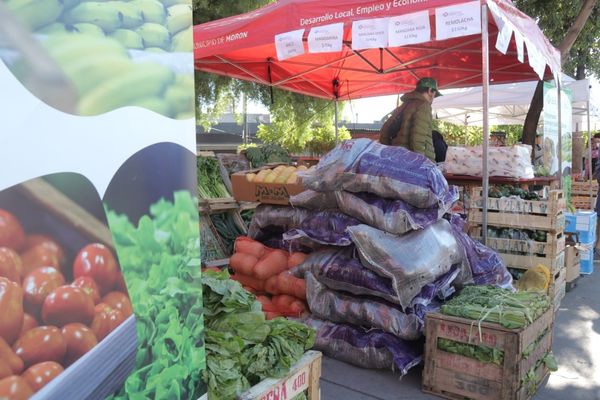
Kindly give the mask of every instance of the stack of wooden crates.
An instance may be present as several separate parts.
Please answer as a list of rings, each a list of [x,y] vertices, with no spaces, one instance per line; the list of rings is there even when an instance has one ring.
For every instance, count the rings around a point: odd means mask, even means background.
[[[488,237],[486,245],[498,252],[507,267],[519,270],[527,270],[541,264],[546,266],[550,271],[552,275],[547,294],[554,300],[554,307],[557,311],[566,290],[565,247],[565,202],[564,193],[560,190],[550,190],[547,197],[543,200],[525,200],[513,197],[488,198],[488,228],[507,228],[542,231],[546,232],[546,241],[524,240]],[[468,216],[469,226],[469,235],[476,240],[482,240],[482,219],[483,197],[481,188],[472,188],[471,193],[471,202]]]
[[[598,183],[595,179],[591,181],[574,181],[571,183],[571,187],[570,204],[577,209],[583,210],[587,210],[594,209],[595,207],[598,190]],[[591,198],[590,195],[590,185],[591,187]]]

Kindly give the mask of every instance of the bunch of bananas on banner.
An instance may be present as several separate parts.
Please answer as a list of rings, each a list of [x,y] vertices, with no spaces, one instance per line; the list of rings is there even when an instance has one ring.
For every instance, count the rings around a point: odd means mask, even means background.
[[[168,64],[174,60],[165,54],[165,62],[152,58],[148,60],[132,58],[132,52],[173,53],[192,53],[193,35],[191,0],[161,0],[101,1],[69,0],[3,0],[18,19],[34,33],[41,34],[43,46],[73,84],[79,98],[77,110],[78,115],[98,115],[124,106],[140,106],[172,118],[185,119],[194,117],[194,84],[193,75],[179,74]]]
[[[178,52],[192,52],[192,11],[191,0],[162,0],[100,1],[72,0],[4,0],[7,6],[31,31],[49,35],[59,33],[71,32],[113,37],[129,49],[147,49],[155,51]]]

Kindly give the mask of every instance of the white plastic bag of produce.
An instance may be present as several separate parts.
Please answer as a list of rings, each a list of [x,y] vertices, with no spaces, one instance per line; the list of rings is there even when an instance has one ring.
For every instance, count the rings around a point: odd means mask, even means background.
[[[409,306],[413,298],[421,291],[422,287],[449,271],[453,264],[463,264],[463,252],[454,236],[449,222],[443,219],[422,230],[414,231],[401,236],[393,235],[366,225],[348,227],[351,238],[358,250],[362,264],[382,276],[392,278],[392,283],[403,309]]]
[[[515,146],[495,147],[488,148],[488,154],[489,176],[495,176],[510,177],[522,179],[529,179],[534,178],[534,170],[531,161],[531,154],[532,148],[528,145],[513,145]],[[452,146],[448,148],[444,169],[448,173],[459,175],[482,176],[482,146],[462,147],[454,147]]]
[[[365,138],[344,141],[321,159],[314,170],[298,174],[306,188],[318,191],[326,191],[345,190],[353,192],[367,192],[391,199],[400,199],[415,207],[426,208],[440,203],[448,189],[448,185],[442,173],[433,162],[422,155],[398,146],[387,146]]]

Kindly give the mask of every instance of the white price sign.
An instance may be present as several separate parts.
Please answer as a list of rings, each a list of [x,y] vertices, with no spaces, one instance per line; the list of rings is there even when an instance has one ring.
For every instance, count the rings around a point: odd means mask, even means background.
[[[304,32],[304,29],[301,29],[293,31],[276,35],[275,38],[275,43],[277,55],[278,60],[283,60],[304,54],[304,46],[302,40]]]
[[[336,52],[341,51],[342,47],[344,30],[344,23],[337,23],[323,26],[313,27],[310,31],[308,37],[308,46],[310,54],[311,53]]]
[[[389,23],[387,18],[379,18],[377,19],[373,19],[357,21],[354,21],[352,27],[352,48],[355,50],[374,48],[385,48],[388,44],[388,25]]]
[[[442,40],[481,33],[481,3],[477,1],[452,6],[439,8],[436,9],[436,40]]]
[[[421,43],[430,41],[431,35],[431,30],[428,10],[415,13],[399,16],[389,18],[389,47],[396,47],[409,44]]]

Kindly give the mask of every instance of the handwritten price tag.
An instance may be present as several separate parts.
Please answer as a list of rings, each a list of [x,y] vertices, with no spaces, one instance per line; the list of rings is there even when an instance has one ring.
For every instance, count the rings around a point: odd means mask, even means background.
[[[268,389],[269,390],[256,398],[259,400],[289,400],[291,399],[305,390],[309,388],[309,377],[310,369],[308,365],[294,374],[289,378]]]

